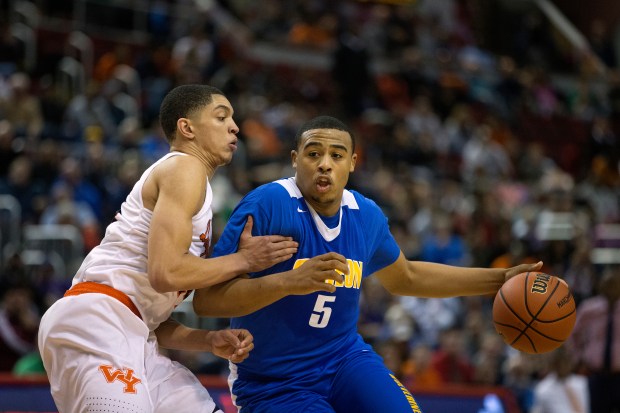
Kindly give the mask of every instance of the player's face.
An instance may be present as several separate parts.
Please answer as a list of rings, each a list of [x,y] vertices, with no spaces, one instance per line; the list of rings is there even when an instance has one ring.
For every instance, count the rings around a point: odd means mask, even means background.
[[[334,129],[316,129],[307,131],[302,135],[300,144],[296,151],[291,151],[292,164],[296,171],[297,184],[308,203],[320,214],[326,216],[333,216],[339,211],[342,195],[350,173],[354,171],[356,156],[352,151],[352,141],[350,136],[347,132]]]
[[[232,160],[233,153],[236,151],[238,139],[236,135],[239,129],[232,117],[233,111],[231,104],[225,96],[215,94],[211,103],[201,110],[189,117],[186,131],[193,135],[195,142],[199,149],[200,155],[206,158],[215,167],[227,164]],[[184,121],[181,118],[179,122]]]

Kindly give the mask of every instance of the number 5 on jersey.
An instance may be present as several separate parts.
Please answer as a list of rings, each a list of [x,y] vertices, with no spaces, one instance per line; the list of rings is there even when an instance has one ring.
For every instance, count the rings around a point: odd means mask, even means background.
[[[313,311],[312,315],[310,316],[309,323],[310,326],[316,328],[324,328],[328,325],[330,317],[333,309],[325,305],[328,303],[332,303],[336,301],[336,296],[318,295]]]

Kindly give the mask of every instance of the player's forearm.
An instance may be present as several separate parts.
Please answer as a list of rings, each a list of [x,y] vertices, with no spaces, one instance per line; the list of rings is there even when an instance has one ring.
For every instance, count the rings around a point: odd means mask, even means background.
[[[172,319],[168,319],[161,324],[155,331],[159,345],[164,348],[177,350],[192,351],[202,351],[211,352],[211,347],[208,337],[211,331],[191,328],[183,325]]]
[[[174,260],[160,260],[154,259],[149,262],[149,275],[151,283],[158,292],[166,292],[199,289],[222,283],[248,271],[248,262],[236,253],[220,257],[206,259],[187,254]]]
[[[416,295],[426,297],[434,297],[441,298],[445,297],[478,295],[495,293],[505,281],[505,269],[499,269],[459,267],[419,261],[410,261],[408,265],[410,283],[404,287],[408,289],[401,295]]]
[[[286,273],[279,273],[253,279],[245,278],[237,278],[230,281],[195,292],[193,302],[194,310],[199,316],[222,317],[237,317],[247,315],[275,302],[291,293],[286,288],[283,279]]]

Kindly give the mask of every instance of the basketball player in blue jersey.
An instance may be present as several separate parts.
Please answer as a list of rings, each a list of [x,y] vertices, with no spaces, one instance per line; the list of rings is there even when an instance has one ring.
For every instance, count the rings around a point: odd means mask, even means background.
[[[286,412],[391,413],[422,411],[411,394],[384,365],[382,360],[356,331],[362,278],[374,275],[393,294],[427,297],[446,297],[495,293],[507,279],[521,272],[540,270],[542,263],[521,265],[508,269],[465,268],[407,260],[389,231],[387,219],[375,202],[354,191],[345,189],[350,173],[354,171],[356,161],[354,137],[346,125],[334,118],[322,116],[309,121],[299,129],[291,156],[296,175],[264,185],[247,194],[234,211],[214,251],[215,256],[235,253],[246,219],[253,217],[255,235],[278,234],[291,237],[299,243],[297,253],[290,259],[263,271],[257,272],[197,291],[194,300],[195,311],[201,315],[231,317],[232,328],[248,328],[253,333],[255,347],[250,357],[240,364],[231,363],[229,382],[233,400],[242,413]]]

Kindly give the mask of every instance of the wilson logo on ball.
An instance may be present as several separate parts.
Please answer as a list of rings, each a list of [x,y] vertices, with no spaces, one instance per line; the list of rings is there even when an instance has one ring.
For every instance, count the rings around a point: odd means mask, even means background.
[[[547,293],[548,286],[548,282],[550,278],[550,275],[549,275],[541,273],[537,274],[535,279],[532,285],[531,290],[532,293],[545,294]]]

